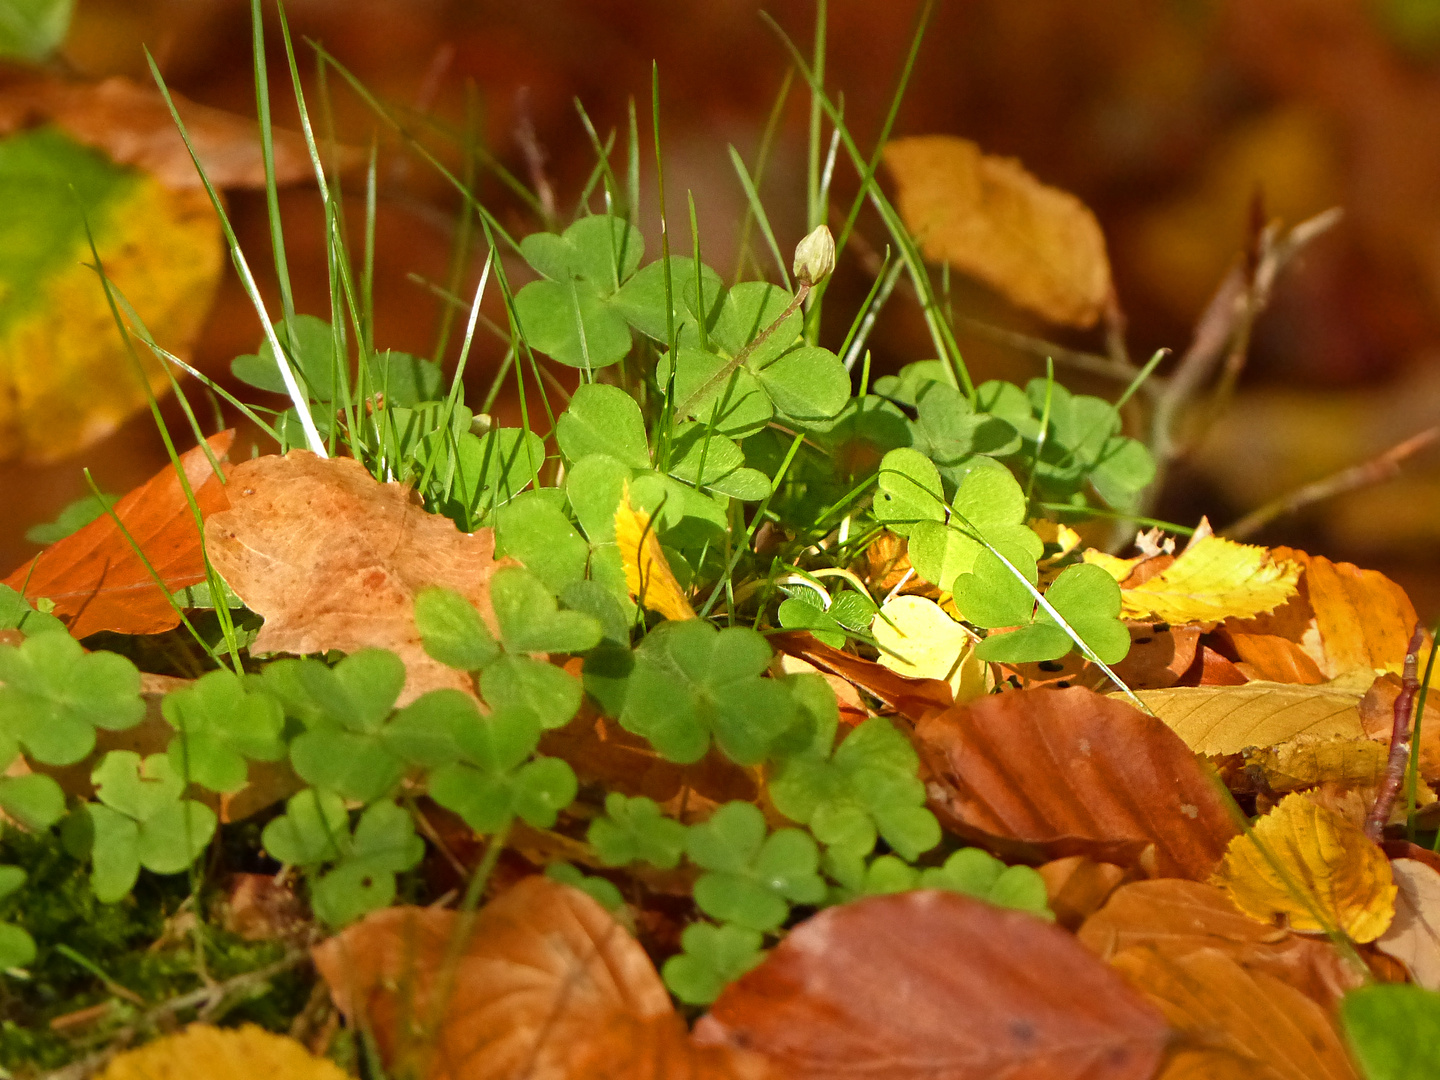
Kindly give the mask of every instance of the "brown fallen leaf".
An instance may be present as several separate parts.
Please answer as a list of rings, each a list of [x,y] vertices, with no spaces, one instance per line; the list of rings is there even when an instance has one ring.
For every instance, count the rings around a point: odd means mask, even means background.
[[[1058,924],[1073,932],[1089,917],[1102,907],[1115,890],[1134,873],[1113,864],[1100,862],[1081,856],[1070,856],[1048,862],[1036,868],[1045,883],[1049,905]]]
[[[1414,982],[1430,990],[1440,990],[1440,874],[1432,867],[1414,859],[1392,859],[1391,867],[1398,890],[1395,903],[1395,917],[1386,932],[1374,942],[1376,948],[1404,964]]]
[[[201,189],[203,185],[161,93],[117,75],[95,84],[50,78],[29,78],[14,74],[0,80],[0,136],[45,122],[53,123],[79,142],[105,152],[114,162],[141,167],[171,189]],[[253,120],[195,103],[173,93],[174,100],[208,177],[218,187],[263,187],[265,180],[258,127]],[[303,136],[276,128],[273,139],[277,182],[286,184],[315,178]],[[356,158],[356,151],[347,148],[341,161],[348,164]]]
[[[1164,623],[1129,622],[1132,645],[1123,660],[1109,667],[1126,686],[1134,690],[1163,688],[1178,684],[1195,664],[1201,637],[1200,627],[1193,625],[1172,626]],[[1004,674],[1013,674],[1024,688],[1083,686],[1095,689],[1111,685],[1108,674],[1074,651],[1060,660],[999,666]]]
[[[954,700],[948,683],[937,679],[918,679],[900,675],[881,664],[826,646],[806,631],[790,631],[769,635],[768,640],[777,650],[804,660],[822,672],[839,676],[904,715],[917,717],[930,710],[949,708]]]
[[[1301,936],[1242,914],[1219,888],[1205,883],[1175,879],[1133,882],[1117,889],[1103,908],[1088,918],[1078,932],[1079,940],[1107,961],[1133,947],[1151,948],[1164,957],[1178,959],[1204,949],[1218,949],[1253,974],[1262,972],[1289,985],[1331,1010],[1344,994],[1364,983],[1365,975],[1351,967],[1329,941]]]
[[[525,878],[479,912],[454,964],[452,990],[441,1011],[437,1000],[460,915],[443,909],[397,907],[375,912],[314,949],[315,962],[338,1007],[353,1024],[369,1024],[391,1075],[422,1066],[426,1080],[485,1080],[695,1077],[757,1080],[765,1075],[765,1065],[747,1052],[693,1047],[651,961],[637,942],[590,897],[539,875]],[[434,1046],[416,1045],[415,1035],[438,1013]]]
[[[927,260],[944,262],[983,281],[1017,305],[1056,323],[1085,328],[1096,324],[1111,291],[1111,274],[1103,234],[1093,213],[1075,196],[1037,181],[1017,160],[984,154],[974,142],[953,136],[935,135],[894,139],[885,146],[884,161],[897,185],[896,206],[909,231],[915,235]]]
[[[250,609],[266,618],[250,652],[308,654],[376,647],[393,650],[406,664],[407,680],[398,703],[402,706],[429,690],[446,687],[474,693],[470,677],[427,656],[414,623],[414,595],[425,586],[440,585],[462,593],[496,629],[489,603],[489,581],[496,567],[493,532],[489,528],[463,535],[449,519],[425,512],[414,495],[399,483],[380,484],[353,458],[322,459],[298,449],[285,456],[258,457],[234,467],[230,485],[231,508],[206,519],[206,541],[213,566]]]
[[[1393,730],[1394,704],[1402,686],[1401,679],[1391,672],[1377,678],[1359,702],[1359,715],[1364,733],[1388,746]],[[1428,780],[1440,779],[1440,694],[1432,693],[1428,695],[1420,722],[1420,736],[1418,742],[1419,771]]]
[[[763,963],[728,987],[695,1029],[696,1039],[709,1044],[752,1049],[767,1057],[788,1080],[827,1080],[840,1076],[878,1080],[990,1080],[999,1076],[1044,1080],[1149,1080],[1170,1034],[1156,1011],[1062,929],[1023,913],[1004,910],[953,892],[919,891],[867,899],[824,911],[792,930]]]
[[[1297,642],[1277,635],[1222,631],[1238,659],[1252,680],[1312,685],[1327,681],[1315,661]]]
[[[929,778],[930,806],[949,829],[1025,858],[1081,854],[1118,865],[1140,867],[1147,876],[1206,878],[1237,830],[1210,777],[1185,744],[1163,723],[1121,702],[1082,688],[1019,691],[992,696],[919,720],[914,736]]]
[[[1208,1052],[1237,1056],[1248,1063],[1250,1080],[1358,1080],[1342,1041],[1324,1009],[1296,989],[1263,972],[1251,973],[1219,949],[1202,949],[1181,957],[1168,957],[1150,948],[1131,948],[1114,957],[1111,963],[1164,1012],[1168,1021],[1188,1037],[1185,1041]],[[1216,1075],[1204,1070],[1181,1075],[1200,1077]]]
[[[180,620],[166,593],[160,589],[108,513],[49,547],[3,581],[29,599],[47,598],[55,603],[54,614],[64,620],[72,635],[80,639],[105,629],[124,634],[152,634],[175,628]],[[175,470],[168,466],[119,501],[113,510],[170,592],[205,581],[205,567],[199,530]],[[182,454],[180,460],[202,515],[208,517],[229,507],[226,487],[214,473],[202,446]],[[225,431],[207,440],[211,453],[222,459],[233,441],[234,431]]]

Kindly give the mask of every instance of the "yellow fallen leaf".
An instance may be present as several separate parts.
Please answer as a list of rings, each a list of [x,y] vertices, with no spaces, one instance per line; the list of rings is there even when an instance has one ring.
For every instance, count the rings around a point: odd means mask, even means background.
[[[1365,735],[1359,709],[1363,689],[1254,681],[1238,686],[1176,687],[1136,692],[1147,707],[1181,737],[1192,750],[1207,755],[1234,755],[1252,747],[1272,747],[1301,736],[1324,738],[1359,738]]]
[[[1218,622],[1230,618],[1248,618],[1271,611],[1296,594],[1301,567],[1291,560],[1275,561],[1265,547],[1246,545],[1212,536],[1191,545],[1164,571],[1133,589],[1122,590],[1122,615],[1131,618],[1157,618],[1171,623]]]
[[[1082,556],[1082,561],[1087,564],[1100,566],[1118,583],[1125,581],[1140,563],[1145,561],[1149,556],[1142,555],[1127,559],[1118,557],[1096,549],[1087,549]]]
[[[347,1074],[332,1061],[314,1056],[298,1041],[249,1024],[236,1029],[221,1029],[196,1022],[179,1032],[117,1056],[100,1075],[98,1080],[253,1080],[258,1076],[271,1080],[346,1080]]]
[[[1331,783],[1347,787],[1377,786],[1383,781],[1388,759],[1388,744],[1361,737],[1327,737],[1302,735],[1272,748],[1258,749],[1245,754],[1245,764],[1261,771],[1271,791],[1286,792]]]
[[[986,694],[986,665],[974,655],[974,638],[933,600],[908,594],[894,597],[884,604],[872,623],[872,633],[880,647],[879,663],[899,674],[908,677],[938,679],[950,684],[957,705]]]
[[[621,553],[628,590],[638,603],[670,620],[679,621],[697,618],[696,614],[669,566],[648,514],[630,505],[628,485],[614,516],[616,541]]]
[[[892,140],[885,148],[885,162],[897,184],[897,208],[906,226],[917,238],[927,259],[944,262],[986,283],[1016,304],[1058,324],[1092,327],[1103,311],[1112,283],[1103,233],[1093,213],[1076,196],[1041,183],[1013,159],[985,155],[974,142],[952,136],[934,135]]]
[[[1213,878],[1241,911],[1265,922],[1283,916],[1292,930],[1316,932],[1337,928],[1359,943],[1369,942],[1382,935],[1393,919],[1397,889],[1387,857],[1355,824],[1299,794],[1290,794],[1255,824],[1251,834],[1233,838]],[[1283,875],[1271,864],[1271,859],[1285,871]]]

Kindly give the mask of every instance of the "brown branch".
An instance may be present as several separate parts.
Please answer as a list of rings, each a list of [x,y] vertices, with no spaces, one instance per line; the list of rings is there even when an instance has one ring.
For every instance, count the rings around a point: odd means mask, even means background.
[[[1312,504],[1355,489],[1376,484],[1398,475],[1404,460],[1440,440],[1440,425],[1425,430],[1397,444],[1371,460],[1348,467],[1329,476],[1305,485],[1252,511],[1222,531],[1223,536],[1236,540],[1246,539],[1278,517],[1293,513]]]
[[[1414,701],[1419,689],[1418,668],[1418,657],[1424,641],[1423,625],[1418,622],[1408,646],[1403,668],[1402,688],[1394,703],[1393,722],[1389,756],[1384,780],[1365,825],[1365,833],[1376,843],[1380,842],[1404,779],[1410,752],[1410,730]]]

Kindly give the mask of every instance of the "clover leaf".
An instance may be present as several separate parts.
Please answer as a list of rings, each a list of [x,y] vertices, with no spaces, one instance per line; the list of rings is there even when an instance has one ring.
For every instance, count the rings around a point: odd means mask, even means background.
[[[623,727],[650,740],[662,757],[684,764],[701,759],[713,738],[730,759],[741,765],[755,764],[764,758],[772,742],[789,728],[795,717],[795,706],[788,692],[777,682],[763,677],[773,653],[762,635],[747,627],[716,628],[704,620],[662,623],[647,635],[635,653],[620,720]]]
[[[806,630],[822,643],[836,649],[843,647],[846,637],[844,629],[834,617],[821,606],[821,600],[814,591],[804,586],[785,590],[791,595],[778,606],[776,616],[780,626],[786,629]]]
[[[502,653],[501,646],[496,642],[475,606],[457,591],[432,585],[421,590],[415,597],[415,619],[425,652],[434,659],[450,667],[466,671],[476,671],[497,659]]]
[[[138,670],[129,660],[111,652],[88,652],[66,633],[41,633],[28,638],[18,646],[0,645],[0,726],[0,756],[9,751],[6,764],[13,758],[17,741],[38,761],[52,765],[69,765],[84,759],[95,746],[95,729],[122,730],[133,726],[145,715]]]
[[[27,931],[11,923],[0,922],[0,970],[19,968],[33,961],[36,955],[36,945]],[[20,866],[0,865],[0,901],[16,892],[24,883],[27,874]]]
[[[464,718],[454,728],[458,759],[433,771],[429,781],[429,794],[437,803],[459,814],[476,832],[495,833],[516,815],[535,827],[552,827],[559,811],[572,802],[579,787],[573,772],[564,760],[544,757],[531,758],[539,742],[541,727],[530,711],[497,708],[483,717],[473,701],[459,694],[449,700],[449,708]]]
[[[634,398],[620,388],[598,383],[580,385],[556,426],[556,439],[563,454],[574,463],[596,454],[604,454],[632,468],[650,468],[650,456],[643,416]]]
[[[559,610],[554,596],[535,575],[520,567],[501,567],[491,580],[491,600],[506,651],[513,654],[537,652],[578,653],[588,650],[599,642],[601,635],[600,623],[592,617],[580,612]]]
[[[818,840],[831,849],[858,859],[868,854],[880,835],[902,857],[912,860],[941,841],[939,824],[926,807],[924,785],[917,776],[918,756],[908,740],[881,717],[873,717],[856,727],[832,752],[827,749],[798,754],[780,763],[768,789],[775,807],[789,819],[807,825]]]
[[[471,529],[495,507],[505,505],[528,487],[534,480],[546,457],[543,440],[535,433],[513,428],[494,428],[480,436],[466,432],[459,437],[454,453],[456,468],[452,496]]]
[[[24,775],[0,777],[0,810],[24,827],[34,830],[45,829],[61,819],[65,812],[65,794],[55,779],[41,773],[29,773]]]
[[[661,970],[665,984],[683,1003],[694,1005],[706,1005],[717,999],[725,986],[758,965],[764,958],[761,934],[754,930],[732,924],[716,925],[697,921],[686,928],[681,935],[682,952],[668,959]]]
[[[545,876],[555,881],[585,893],[608,911],[615,913],[623,913],[625,904],[623,896],[617,886],[606,878],[582,873],[579,869],[569,862],[555,862],[547,865],[544,872]]]
[[[826,886],[818,874],[819,852],[811,837],[798,829],[781,829],[768,836],[763,812],[752,803],[736,801],[725,804],[707,821],[690,828],[685,848],[691,860],[708,871],[696,882],[694,894],[697,905],[709,916],[758,931],[774,930],[787,919],[791,903],[814,904],[823,901]]]
[[[645,797],[628,798],[619,792],[610,792],[605,799],[606,815],[592,821],[587,838],[602,862],[608,866],[623,866],[636,861],[644,861],[661,869],[674,869],[686,847],[687,828],[681,823],[663,815],[657,803]]]
[[[19,630],[28,637],[42,632],[66,632],[65,624],[53,615],[38,611],[11,587],[0,584],[0,630]],[[94,504],[93,496],[89,501]]]
[[[312,400],[329,403],[335,396],[334,376],[336,367],[332,329],[329,323],[312,315],[301,314],[277,320],[273,325],[275,334],[286,353],[288,362],[300,385]],[[272,393],[287,394],[287,387],[276,360],[268,335],[262,342],[257,353],[238,356],[230,363],[234,377],[249,385]]]
[[[1002,572],[1014,576],[988,552],[984,561],[977,561],[976,573],[967,576],[979,582],[983,574],[998,594],[1003,587],[1010,598],[1005,604],[980,613],[982,627],[1020,626],[1016,631],[990,636],[978,645],[975,654],[983,660],[1012,663],[1055,660],[1069,653],[1075,643],[1042,606],[1032,614],[1031,597],[1020,585],[1001,581]],[[1117,582],[1099,566],[1083,564],[1066,568],[1043,595],[1096,657],[1106,664],[1114,664],[1126,656],[1132,639],[1120,617],[1121,595]],[[963,577],[957,580],[956,602],[969,619],[977,606],[968,598],[976,589]]]
[[[590,545],[580,535],[564,512],[547,496],[559,494],[555,489],[541,489],[522,494],[497,512],[495,518],[497,555],[507,555],[517,559],[552,593],[557,594],[571,583],[584,579],[590,555]]]
[[[204,675],[189,686],[168,693],[161,702],[162,715],[180,733],[171,742],[167,754],[176,773],[215,792],[235,792],[247,783],[247,760],[276,761],[285,755],[283,708],[275,697],[224,668]]]
[[[397,894],[395,875],[418,865],[424,853],[423,841],[414,833],[414,823],[409,813],[390,800],[370,805],[361,815],[341,861],[312,884],[311,902],[317,916],[332,928],[342,926],[370,912],[389,906]]]
[[[286,813],[271,820],[262,831],[262,844],[269,856],[284,864],[309,867],[343,858],[349,848],[349,820],[344,801],[338,794],[308,787],[287,800]]]
[[[1043,541],[1025,525],[1027,502],[1023,491],[1011,473],[999,465],[974,467],[962,477],[951,502],[949,521],[933,516],[910,526],[909,554],[918,576],[950,592],[957,575],[971,572],[978,557],[991,545],[1034,580],[1034,565],[1043,553]]]
[[[825,872],[840,885],[831,896],[835,902],[847,902],[861,896],[884,895],[909,891],[919,887],[921,871],[895,855],[888,854],[877,856],[866,863],[865,858],[850,852],[833,849],[826,853],[823,863]]]
[[[1008,866],[981,848],[961,848],[949,856],[942,866],[925,869],[920,875],[920,887],[946,889],[978,898],[999,906],[1029,912],[1049,921],[1055,920],[1048,904],[1048,895],[1044,880],[1034,868],[1022,865]]]
[[[143,759],[132,751],[109,751],[92,773],[98,801],[87,806],[93,830],[92,856],[92,887],[97,898],[108,904],[120,899],[132,890],[141,867],[163,875],[185,871],[207,845],[217,826],[216,813],[200,802],[181,798],[187,781],[175,772],[166,754],[155,754]]]

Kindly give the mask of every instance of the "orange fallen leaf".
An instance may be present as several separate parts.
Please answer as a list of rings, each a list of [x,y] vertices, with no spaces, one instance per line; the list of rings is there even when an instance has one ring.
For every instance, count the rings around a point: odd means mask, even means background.
[[[1348,1054],[1325,1009],[1292,987],[1263,972],[1251,973],[1220,949],[1202,949],[1181,957],[1168,957],[1150,948],[1132,948],[1116,956],[1111,963],[1164,1012],[1168,1021],[1187,1036],[1186,1042],[1205,1048],[1206,1053],[1237,1057],[1247,1063],[1251,1080],[1358,1080]],[[1216,1072],[1206,1069],[1184,1074],[1192,1077],[1235,1076],[1234,1071]]]
[[[885,147],[884,160],[897,185],[896,208],[928,260],[945,262],[996,289],[1013,303],[1054,322],[1081,327],[1093,326],[1098,319],[1112,287],[1103,233],[1093,213],[1076,196],[1037,181],[1017,160],[984,154],[974,142],[953,136],[934,135],[891,140]]]
[[[1089,917],[1102,907],[1111,895],[1129,876],[1129,872],[1121,867],[1080,856],[1070,856],[1048,862],[1036,868],[1045,884],[1049,904],[1058,924],[1073,932]]]
[[[1132,621],[1128,623],[1132,644],[1124,659],[1110,666],[1110,670],[1131,690],[1164,688],[1180,683],[1194,667],[1201,640],[1200,627],[1193,625],[1170,626],[1165,624]],[[1015,675],[1024,688],[1084,686],[1094,689],[1113,687],[1110,675],[1074,651],[1057,661],[1000,665],[1002,672]]]
[[[953,892],[919,891],[867,899],[824,911],[792,930],[763,963],[728,987],[696,1027],[696,1039],[709,1044],[752,1049],[769,1058],[788,1080],[827,1080],[839,1076],[913,1080],[991,1080],[1001,1076],[1045,1080],[1149,1080],[1170,1035],[1156,1010],[1062,929],[1023,913],[1005,910]]]
[[[160,589],[108,513],[49,547],[3,581],[29,599],[47,598],[55,603],[54,614],[65,621],[72,635],[80,639],[105,629],[124,634],[153,634],[174,628],[180,621],[167,593]],[[170,593],[206,580],[199,529],[175,472],[169,465],[119,501],[113,509]],[[203,516],[208,517],[229,507],[226,486],[216,477],[202,447],[195,447],[179,458]],[[233,441],[234,431],[225,431],[207,440],[211,453],[222,459]]]
[[[335,648],[348,653],[369,647],[392,649],[405,663],[408,676],[398,704],[403,705],[429,690],[446,687],[474,693],[470,677],[431,658],[424,651],[414,620],[414,595],[425,586],[439,585],[461,592],[496,629],[489,603],[489,581],[496,567],[493,533],[489,528],[463,535],[449,519],[425,512],[412,492],[398,483],[380,484],[353,458],[321,459],[299,449],[286,455],[255,458],[234,467],[229,488],[232,507],[206,520],[206,541],[213,566],[249,608],[266,619],[251,647],[251,653],[319,654]]]
[[[1205,883],[1175,879],[1134,882],[1117,888],[1103,908],[1088,918],[1078,932],[1079,940],[1107,961],[1131,948],[1146,947],[1175,960],[1204,949],[1218,949],[1253,974],[1262,972],[1291,986],[1330,1010],[1346,992],[1363,984],[1366,976],[1349,965],[1328,940],[1302,936],[1243,915],[1219,888]]]
[[[99,1080],[189,1080],[198,1076],[210,1080],[252,1080],[256,1077],[267,1077],[273,1080],[345,1080],[347,1074],[332,1061],[312,1055],[300,1042],[248,1023],[236,1029],[221,1029],[197,1022],[176,1033],[119,1055],[99,1075]]]
[[[929,779],[930,805],[945,826],[960,834],[1030,857],[1037,851],[1051,857],[1080,854],[1126,866],[1138,866],[1149,876],[1207,877],[1236,829],[1211,780],[1194,755],[1164,723],[1114,699],[1080,688],[1057,690],[1025,690],[995,695],[921,719],[914,732]]]
[[[518,1080],[522,1077],[591,1078],[694,1077],[757,1080],[765,1074],[764,1064],[745,1052],[692,1046],[651,961],[636,941],[589,896],[540,876],[527,877],[477,913],[471,934],[454,959],[452,991],[442,1005],[437,1000],[460,915],[450,910],[398,907],[375,912],[314,949],[315,962],[339,1009],[354,1023],[368,1024],[392,1076],[419,1067],[426,1080]],[[416,1044],[416,1034],[439,1014],[433,1045]]]
[[[1355,824],[1297,793],[1286,796],[1273,810],[1256,821],[1251,834],[1234,838],[1213,878],[1240,910],[1267,923],[1283,917],[1294,930],[1314,932],[1339,929],[1358,942],[1372,941],[1383,933],[1394,917],[1396,888],[1386,854]]]
[[[768,640],[777,650],[804,660],[821,671],[840,677],[904,715],[915,718],[930,710],[948,708],[954,701],[949,684],[942,680],[910,678],[899,674],[881,664],[827,646],[805,631],[790,631],[769,635]]]

